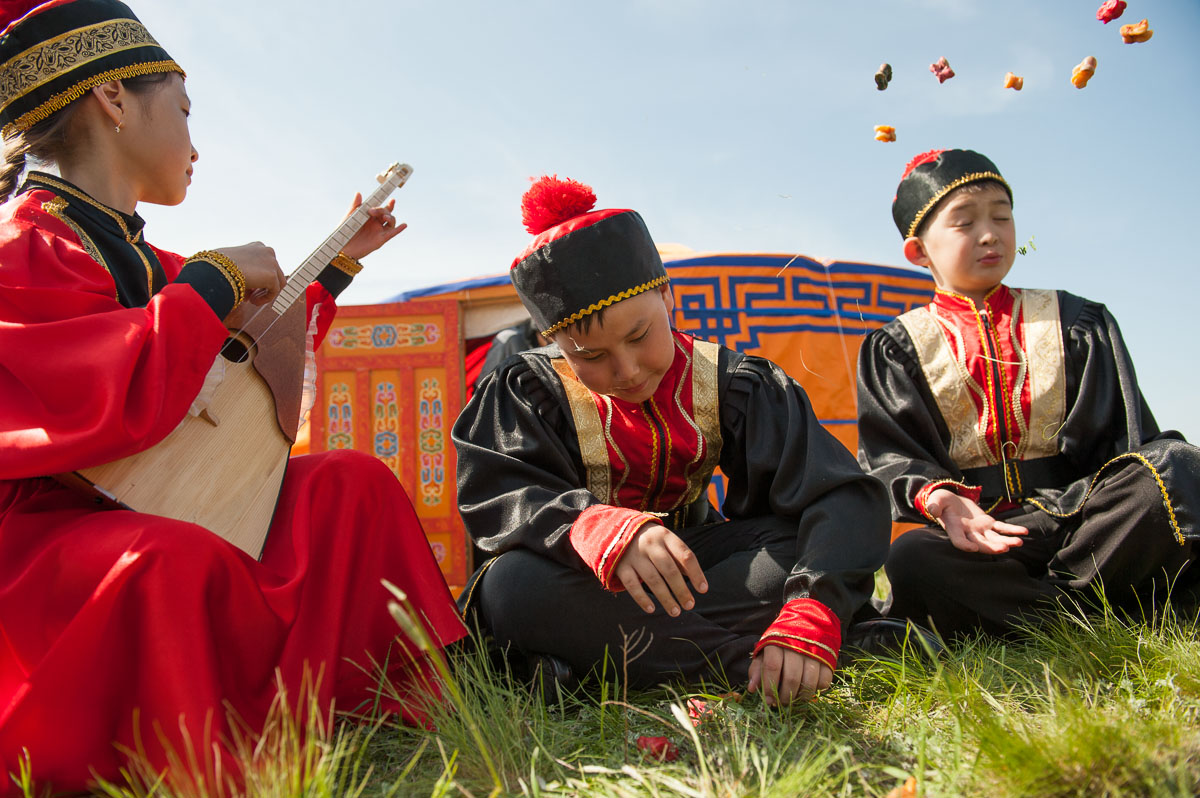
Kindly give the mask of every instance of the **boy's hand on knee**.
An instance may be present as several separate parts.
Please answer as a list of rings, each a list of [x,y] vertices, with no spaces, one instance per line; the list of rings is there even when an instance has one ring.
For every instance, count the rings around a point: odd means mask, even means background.
[[[975,501],[944,489],[939,489],[932,492],[926,504],[926,509],[946,531],[955,548],[969,552],[1002,553],[1023,544],[1020,536],[1028,534],[1028,528],[998,521],[983,511]]]
[[[685,582],[685,575],[698,592],[705,593],[708,588],[703,572],[693,552],[679,537],[661,525],[647,524],[634,537],[617,564],[615,574],[631,597],[648,613],[654,613],[654,601],[647,595],[646,588],[656,597],[668,614],[678,616],[682,610],[691,610],[696,603]]]
[[[825,690],[831,685],[833,672],[830,666],[793,650],[767,644],[751,662],[748,692],[752,693],[761,690],[764,702],[769,706],[786,706],[797,699],[805,701],[812,700],[818,691]]]

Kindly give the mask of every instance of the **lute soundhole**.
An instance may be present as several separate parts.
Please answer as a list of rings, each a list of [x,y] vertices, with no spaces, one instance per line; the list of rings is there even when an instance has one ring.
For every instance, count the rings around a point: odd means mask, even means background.
[[[255,352],[255,342],[244,332],[238,332],[228,338],[220,351],[221,356],[232,363],[243,363],[253,359]]]

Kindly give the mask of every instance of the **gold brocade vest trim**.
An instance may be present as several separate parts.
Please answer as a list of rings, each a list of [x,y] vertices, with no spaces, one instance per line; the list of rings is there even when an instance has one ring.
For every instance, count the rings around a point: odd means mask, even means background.
[[[674,417],[675,427],[697,437],[697,456],[686,465],[683,479],[686,489],[662,497],[660,506],[634,508],[655,512],[670,511],[687,506],[700,497],[710,482],[719,460],[722,443],[719,414],[718,381],[718,361],[719,345],[693,338],[691,354],[676,338],[677,356],[687,360],[678,381],[671,393],[673,408],[658,408]],[[613,506],[628,506],[621,500],[621,489],[629,475],[629,464],[612,434],[613,400],[609,397],[593,393],[580,382],[564,358],[555,358],[551,362],[566,392],[575,426],[588,489],[601,503]],[[682,396],[685,380],[691,383],[691,408]],[[650,442],[654,437],[648,434],[645,439]]]
[[[718,371],[719,345],[696,339],[693,345],[693,406],[696,419],[706,442],[706,456],[696,479],[689,480],[689,490],[685,505],[695,501],[708,486],[719,461],[723,441],[721,433],[718,394]]]
[[[42,210],[57,219],[74,232],[79,239],[84,251],[105,269],[112,276],[112,270],[101,252],[91,237],[73,220],[66,215],[65,211],[69,204],[67,200],[60,197],[55,197],[42,203]],[[114,289],[113,298],[119,301],[119,292]]]
[[[1064,353],[1058,297],[1054,290],[1014,290],[1013,327],[1008,331],[1019,360],[1009,395],[1001,397],[1020,427],[1019,447],[1009,460],[1021,460],[1055,455],[1058,451],[1057,435],[1065,418],[1066,409]],[[914,345],[924,375],[951,435],[950,456],[959,468],[972,468],[999,464],[999,460],[989,447],[985,436],[996,412],[994,397],[970,375],[962,332],[953,322],[928,305],[902,314],[899,319]],[[1021,395],[1028,381],[1029,408],[1028,419],[1022,411]]]

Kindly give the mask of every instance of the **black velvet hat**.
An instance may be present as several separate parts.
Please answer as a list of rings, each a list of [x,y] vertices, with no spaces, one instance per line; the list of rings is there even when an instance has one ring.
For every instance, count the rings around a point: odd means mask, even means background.
[[[974,182],[993,181],[1002,185],[1012,201],[1012,190],[991,160],[975,151],[954,149],[950,150],[935,150],[920,154],[911,160],[906,168],[892,205],[893,218],[902,236],[906,238],[916,235],[922,223],[932,212],[940,201],[955,189]]]
[[[668,277],[656,247],[639,213],[625,209],[592,210],[596,197],[589,187],[574,181],[545,176],[534,183],[521,199],[526,230],[538,236],[512,264],[511,279],[535,325],[546,337],[605,307],[667,283]]]
[[[39,4],[25,0],[8,0],[0,8],[0,87],[0,127],[5,138],[25,131],[86,94],[92,88],[108,81],[161,72],[184,72],[159,45],[126,5],[116,0],[51,0]]]

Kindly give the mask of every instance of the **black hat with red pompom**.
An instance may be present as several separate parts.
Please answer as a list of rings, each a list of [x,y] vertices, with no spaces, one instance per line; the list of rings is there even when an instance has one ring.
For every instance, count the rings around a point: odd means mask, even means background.
[[[4,139],[25,131],[86,94],[90,89],[108,81],[161,72],[183,72],[124,3],[114,0],[0,0],[0,128]]]
[[[521,199],[524,227],[537,238],[513,262],[510,278],[537,328],[547,337],[604,307],[667,283],[667,275],[656,247],[640,215],[629,209],[592,210],[597,199],[591,188],[573,180],[547,175],[535,181]]]
[[[967,184],[984,181],[993,181],[1002,185],[1012,201],[1012,190],[991,160],[979,153],[969,150],[952,149],[948,150],[933,150],[916,156],[907,164],[892,205],[893,218],[902,235],[906,238],[916,235],[923,221],[930,216],[936,205],[952,191]]]

